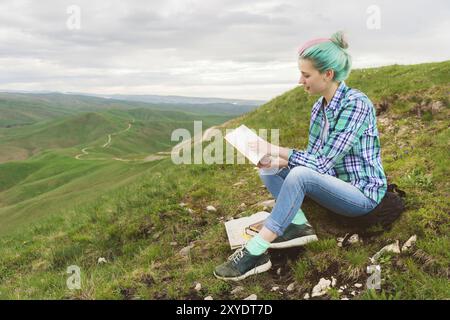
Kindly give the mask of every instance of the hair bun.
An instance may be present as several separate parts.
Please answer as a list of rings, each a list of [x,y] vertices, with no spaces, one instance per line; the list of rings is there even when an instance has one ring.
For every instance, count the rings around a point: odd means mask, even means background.
[[[349,46],[347,42],[343,32],[342,31],[338,31],[331,36],[331,41],[343,49],[347,49]]]

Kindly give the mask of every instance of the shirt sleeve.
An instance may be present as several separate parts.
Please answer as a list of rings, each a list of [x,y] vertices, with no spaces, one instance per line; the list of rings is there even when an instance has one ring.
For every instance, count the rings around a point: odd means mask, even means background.
[[[288,152],[288,160],[290,158],[294,151],[294,149],[289,149]]]
[[[361,100],[356,100],[348,103],[338,117],[335,127],[327,139],[327,141],[322,149],[313,154],[308,151],[294,150],[288,161],[288,165],[290,169],[300,165],[310,168],[320,173],[324,174],[327,172],[350,151],[352,147],[362,135],[368,124],[368,118],[372,107]]]

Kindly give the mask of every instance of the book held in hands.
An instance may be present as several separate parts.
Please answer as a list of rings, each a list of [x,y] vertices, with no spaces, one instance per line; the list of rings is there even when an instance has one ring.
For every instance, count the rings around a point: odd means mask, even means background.
[[[225,136],[225,140],[228,142],[255,165],[258,165],[259,162],[264,163],[267,159],[268,156],[266,150],[255,150],[249,147],[250,143],[254,143],[257,145],[264,145],[268,143],[260,137],[246,126],[242,125],[237,128]]]

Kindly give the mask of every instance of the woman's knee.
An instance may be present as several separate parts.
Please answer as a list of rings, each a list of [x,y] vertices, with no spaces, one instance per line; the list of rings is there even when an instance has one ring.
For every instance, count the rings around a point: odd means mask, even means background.
[[[287,181],[299,183],[299,182],[303,183],[309,181],[314,176],[312,175],[316,172],[314,170],[304,166],[297,166],[290,170],[290,171],[286,179]]]
[[[287,176],[299,177],[303,177],[311,175],[314,171],[314,170],[304,166],[297,166],[290,170],[289,175]]]

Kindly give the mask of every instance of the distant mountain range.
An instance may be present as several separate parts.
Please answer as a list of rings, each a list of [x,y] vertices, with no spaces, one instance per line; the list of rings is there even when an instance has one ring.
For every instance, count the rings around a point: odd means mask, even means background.
[[[127,110],[134,109],[147,109],[165,111],[178,111],[198,114],[221,115],[240,115],[254,110],[264,102],[255,100],[238,100],[215,98],[196,98],[176,96],[136,95],[91,95],[71,93],[45,92],[27,92],[23,91],[5,92],[0,92],[0,127],[8,127],[35,123],[40,121],[82,112],[94,112],[115,109]]]
[[[255,100],[234,99],[218,98],[190,97],[168,95],[170,96],[154,95],[127,95],[116,94],[112,95],[90,95],[93,96],[115,99],[133,101],[137,101],[151,103],[157,103],[180,104],[206,104],[225,103],[237,105],[241,105],[258,106],[263,104],[267,101]]]
[[[145,102],[147,103],[181,104],[204,104],[225,103],[237,105],[241,105],[258,106],[263,104],[268,101],[260,100],[234,99],[207,97],[191,97],[171,95],[166,96],[162,95],[142,95],[106,94],[97,94],[74,92],[37,91],[13,90],[0,90],[0,93],[14,93],[37,94],[58,94],[82,96],[89,96],[110,99]]]

